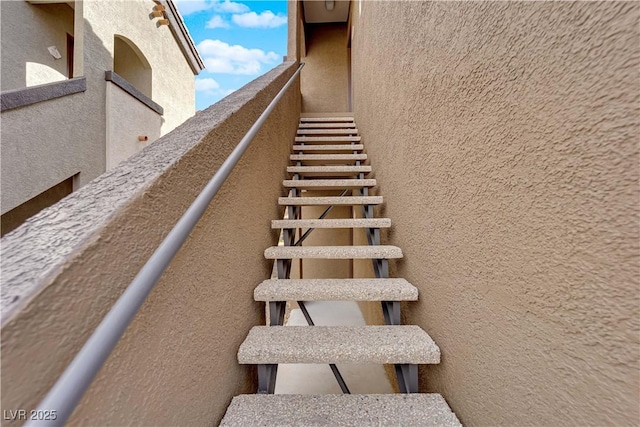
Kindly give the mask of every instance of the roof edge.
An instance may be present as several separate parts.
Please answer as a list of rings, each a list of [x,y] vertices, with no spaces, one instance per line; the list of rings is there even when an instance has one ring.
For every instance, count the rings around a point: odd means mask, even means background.
[[[180,48],[195,75],[198,75],[205,67],[204,63],[197,49],[193,40],[190,35],[181,15],[173,0],[153,0],[165,7],[165,14],[170,23],[169,27],[179,45]]]

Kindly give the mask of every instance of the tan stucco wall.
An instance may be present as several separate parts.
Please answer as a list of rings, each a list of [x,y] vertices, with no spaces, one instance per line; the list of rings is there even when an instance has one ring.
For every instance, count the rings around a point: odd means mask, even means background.
[[[0,138],[2,142],[2,181],[1,204],[3,213],[30,199],[70,176],[79,173],[76,182],[78,187],[84,186],[106,170],[106,91],[105,71],[113,69],[114,34],[123,35],[136,44],[144,54],[153,69],[153,100],[164,108],[160,134],[167,133],[195,113],[195,78],[168,26],[156,27],[156,20],[149,20],[149,14],[155,3],[151,0],[106,2],[95,0],[87,0],[75,6],[76,18],[83,16],[82,34],[74,34],[76,47],[84,46],[83,57],[74,59],[75,69],[82,69],[87,81],[86,92],[3,112]],[[21,67],[37,52],[44,57],[36,60],[53,59],[45,49],[51,44],[47,26],[35,18],[50,8],[62,9],[70,13],[71,9],[64,5],[34,5],[21,1],[1,1],[2,39],[2,90],[11,89],[24,78],[24,72],[20,73]],[[128,117],[131,122],[146,120],[144,115]],[[66,34],[63,44],[55,42],[62,54],[66,48]],[[55,61],[56,67],[63,63],[66,71],[66,58]]]
[[[155,3],[151,0],[141,1],[119,0],[107,3],[97,0],[92,0],[84,4],[84,15],[86,20],[91,23],[92,29],[111,56],[102,58],[104,69],[113,69],[114,34],[122,35],[135,44],[143,54],[152,69],[152,99],[164,108],[163,122],[161,134],[165,134],[195,113],[195,78],[168,26],[156,26],[157,19],[150,20],[149,15]]]
[[[106,161],[106,168],[110,169],[122,161],[141,150],[159,137],[162,118],[159,114],[111,82],[107,82],[106,105],[106,138],[107,142]],[[147,136],[147,141],[139,141],[138,136]],[[133,116],[137,120],[130,120]]]
[[[153,87],[152,76],[152,70],[145,57],[142,53],[131,46],[120,36],[116,36],[114,40],[113,67],[113,71],[133,85],[137,89],[149,98],[153,97],[152,91]]]
[[[25,107],[2,112],[0,173],[1,179],[1,210],[3,214],[68,178],[79,173],[79,177],[86,173],[96,175],[104,170],[104,141],[94,126],[103,127],[105,122],[99,123],[91,113],[100,114],[100,107],[87,98],[83,92]],[[81,118],[86,118],[88,122],[82,123]],[[84,144],[78,143],[79,138]]]
[[[347,23],[335,23],[333,24],[307,24],[304,30],[306,34],[305,55],[302,60],[305,64],[302,73],[301,87],[303,102],[303,112],[334,112],[347,111]]]
[[[45,210],[2,239],[0,260],[2,269],[2,410],[34,407],[183,212],[294,71],[295,66],[287,62],[199,114],[169,134],[52,207]],[[277,231],[270,229],[270,220],[283,216],[276,197],[284,195],[282,186],[291,143],[296,131],[301,103],[298,85],[294,84],[283,98],[250,146],[124,335],[71,420],[71,425],[217,425],[234,394],[255,391],[256,369],[237,364],[236,351],[251,326],[264,322],[262,303],[253,302],[253,288],[271,274],[272,263],[263,258],[263,250],[277,242]]]
[[[304,26],[301,14],[301,3],[297,0],[288,0],[287,3],[288,11],[287,34],[287,59],[289,60],[300,61],[302,53],[302,39],[304,36]]]
[[[59,4],[47,4],[31,5],[24,1],[4,1],[0,2],[2,48],[0,52],[1,60],[0,71],[2,75],[1,84],[2,91],[22,88],[67,79],[67,33],[74,35],[74,10],[68,5],[63,3]],[[48,51],[49,46],[56,46],[63,58],[55,59]]]
[[[16,208],[9,211],[0,217],[0,237],[21,225],[25,220],[34,215],[43,209],[56,203],[63,198],[72,193],[73,189],[73,177],[71,177],[56,185],[26,202]]]
[[[418,324],[428,331],[442,350],[442,364],[420,370],[422,391],[442,392],[464,425],[639,425],[639,295],[638,156],[640,69],[639,4],[631,2],[576,3],[528,2],[364,2],[358,18],[358,2],[354,3],[353,81],[356,120],[386,203],[377,213],[391,217],[394,226],[384,241],[402,247],[405,259],[392,263],[392,275],[406,278],[420,289],[420,301],[406,305],[404,322]]]

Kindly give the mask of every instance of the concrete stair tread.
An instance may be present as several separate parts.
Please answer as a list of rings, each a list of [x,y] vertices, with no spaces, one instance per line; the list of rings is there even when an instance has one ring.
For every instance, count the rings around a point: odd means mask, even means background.
[[[368,165],[362,166],[336,165],[331,165],[329,166],[291,166],[287,167],[287,172],[292,173],[297,173],[306,176],[326,176],[349,175],[355,175],[359,173],[368,173],[372,171],[372,167]]]
[[[263,281],[254,289],[254,300],[259,301],[415,301],[419,298],[417,288],[404,279],[398,278],[380,279],[368,278],[366,279],[272,279]]]
[[[334,205],[377,205],[383,203],[383,196],[327,196],[325,197],[281,197],[277,200],[279,205],[294,206],[311,206]]]
[[[284,187],[291,188],[300,188],[316,190],[338,189],[355,188],[372,187],[376,186],[376,179],[304,179],[302,180],[284,180],[283,183]]]
[[[325,145],[294,145],[293,148],[294,151],[356,151],[363,150],[364,146],[361,144],[329,144]]]
[[[300,118],[300,122],[329,122],[354,121],[354,117],[352,116],[338,116],[334,117],[302,117]]]
[[[440,364],[440,350],[428,334],[418,326],[412,325],[400,326],[257,326],[252,328],[238,351],[238,360],[240,364],[308,363],[313,364],[350,363],[395,364]]]
[[[299,124],[299,129],[320,128],[354,128],[356,127],[355,123],[351,121],[337,122],[331,121],[333,122],[304,122]]]
[[[361,136],[328,136],[320,137],[316,136],[314,137],[300,136],[295,137],[295,142],[315,143],[324,142],[360,142],[362,138]]]
[[[367,160],[367,154],[292,154],[290,156],[290,160],[297,161],[346,161]]]
[[[317,229],[354,228],[389,228],[391,225],[391,220],[388,218],[346,218],[344,219],[314,219],[272,220],[271,227],[275,229],[286,228],[312,228]]]
[[[265,258],[270,259],[396,259],[404,257],[399,247],[386,245],[369,245],[357,246],[275,246],[267,248],[264,252]]]
[[[328,426],[340,427],[363,426],[371,427],[376,426],[449,427],[461,427],[460,422],[440,394],[401,394],[327,394],[323,395],[249,394],[237,396],[233,398],[220,425],[226,427],[241,427],[256,426],[273,427]]]
[[[334,135],[355,134],[359,133],[357,128],[345,128],[343,129],[298,129],[297,132],[298,135]]]

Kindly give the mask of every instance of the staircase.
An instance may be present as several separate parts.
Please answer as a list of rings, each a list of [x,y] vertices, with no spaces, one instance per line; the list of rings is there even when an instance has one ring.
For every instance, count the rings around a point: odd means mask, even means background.
[[[272,221],[272,228],[282,229],[284,245],[265,249],[265,257],[276,261],[278,279],[264,281],[255,289],[254,300],[268,302],[270,326],[257,326],[252,329],[238,351],[238,363],[258,365],[258,394],[236,396],[232,401],[222,421],[223,426],[330,426],[387,425],[418,426],[460,426],[459,421],[440,394],[418,394],[418,364],[435,364],[440,362],[440,350],[427,333],[417,326],[400,324],[400,301],[417,301],[418,290],[404,279],[389,277],[388,260],[403,257],[400,247],[380,245],[380,229],[391,227],[391,219],[373,217],[373,207],[382,203],[382,196],[369,196],[369,188],[376,186],[376,180],[364,178],[371,170],[371,166],[361,164],[368,159],[352,116],[301,118],[291,160],[296,164],[287,168],[293,179],[282,182],[290,191],[290,196],[279,198],[278,203],[287,207],[287,219]],[[340,395],[274,395],[277,368],[279,363],[302,363],[329,364],[344,393]],[[346,301],[381,301],[386,326],[314,326],[303,301]],[[400,394],[351,395],[335,363],[394,364]],[[292,259],[372,259],[376,279],[290,279]],[[331,228],[365,228],[369,246],[301,246],[302,242],[313,230]],[[297,301],[309,326],[283,326],[287,301]],[[332,206],[359,206],[365,218],[325,219]],[[328,206],[319,219],[301,219],[302,206]],[[307,196],[318,190],[342,190],[338,196]],[[299,237],[295,231],[308,230]]]

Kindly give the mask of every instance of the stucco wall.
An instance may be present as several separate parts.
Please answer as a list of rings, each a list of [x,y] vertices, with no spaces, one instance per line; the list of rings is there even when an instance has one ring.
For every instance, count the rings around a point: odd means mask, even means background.
[[[106,158],[106,168],[110,169],[139,151],[159,137],[162,118],[159,114],[111,82],[107,82],[106,105],[107,122],[106,135],[107,145]],[[138,136],[148,136],[148,141],[139,141]],[[136,120],[130,120],[134,116]]]
[[[105,71],[113,69],[114,34],[120,34],[132,41],[141,49],[153,69],[153,100],[163,107],[161,134],[167,133],[195,113],[195,82],[193,74],[169,28],[165,26],[157,27],[156,21],[148,18],[154,4],[153,0],[108,2],[88,0],[76,5],[76,17],[82,24],[82,32],[75,35],[75,45],[84,47],[82,57],[74,59],[75,68],[83,70],[87,86],[86,92],[3,112],[1,133],[2,147],[2,214],[72,175],[78,174],[75,184],[78,188],[87,184],[106,170],[106,92]],[[9,89],[25,77],[18,72],[36,51],[53,61],[46,49],[50,44],[47,27],[34,18],[55,5],[33,5],[21,0],[2,2],[2,90]],[[142,116],[130,116],[129,121],[147,120]],[[72,11],[67,5],[57,5],[58,9]],[[63,62],[66,70],[66,59],[55,60],[56,66]],[[56,44],[62,54],[66,47],[66,38],[65,45]]]
[[[125,79],[146,96],[152,99],[152,70],[146,60],[146,58],[142,53],[137,51],[131,46],[120,36],[116,36],[114,40],[113,71]]]
[[[296,68],[292,63],[285,63],[199,114],[82,189],[45,210],[2,239],[0,258],[2,273],[2,410],[29,409],[35,406],[163,238]],[[255,391],[256,372],[250,367],[237,365],[236,351],[251,326],[264,322],[263,304],[253,302],[253,287],[271,275],[272,263],[264,260],[263,249],[277,243],[277,231],[270,229],[270,220],[283,216],[276,197],[284,195],[282,186],[291,143],[296,131],[301,103],[298,84],[293,85],[269,118],[128,329],[71,420],[71,425],[217,425],[233,394]]]
[[[56,203],[73,192],[73,177],[71,177],[56,185],[26,202],[16,208],[9,211],[0,217],[0,237],[21,225],[25,220],[34,215],[43,209]]]
[[[362,2],[362,16],[354,2],[353,82],[356,119],[386,203],[377,213],[392,218],[393,225],[384,242],[402,247],[406,258],[392,264],[392,274],[409,280],[420,289],[420,302],[406,305],[404,322],[419,324],[428,331],[443,351],[441,365],[421,369],[421,390],[441,392],[465,425],[638,425],[639,288],[638,165],[640,46],[638,2],[607,2]]]
[[[59,4],[49,4],[31,5],[24,1],[2,1],[0,5],[0,10],[2,18],[1,33],[2,42],[1,59],[1,87],[2,91],[22,88],[67,79],[67,33],[74,35],[74,10],[68,5],[63,3]],[[51,46],[56,46],[63,58],[55,59],[46,49]]]
[[[302,71],[301,87],[303,103],[303,112],[334,112],[347,111],[347,25],[343,23],[334,23],[332,24],[307,24],[301,35],[306,33],[306,44],[305,49],[306,55],[303,59],[305,66]]]
[[[93,117],[87,115],[94,112],[98,113],[100,109],[86,97],[86,93],[82,92],[16,109],[2,112],[1,144],[1,208],[3,214],[75,174],[86,172],[97,174],[103,169],[104,143],[91,125],[105,126],[96,122]],[[87,117],[89,122],[86,128],[82,122],[82,117]],[[84,141],[85,145],[77,144],[78,140]]]
[[[106,2],[92,0],[84,4],[84,14],[86,21],[91,23],[92,30],[110,55],[100,59],[103,71],[113,69],[114,34],[122,35],[135,44],[144,55],[152,69],[152,99],[163,107],[164,111],[161,135],[165,134],[195,113],[195,80],[193,74],[168,26],[156,26],[157,19],[150,20],[149,15],[155,3],[151,0],[143,1],[131,1],[121,0]]]

